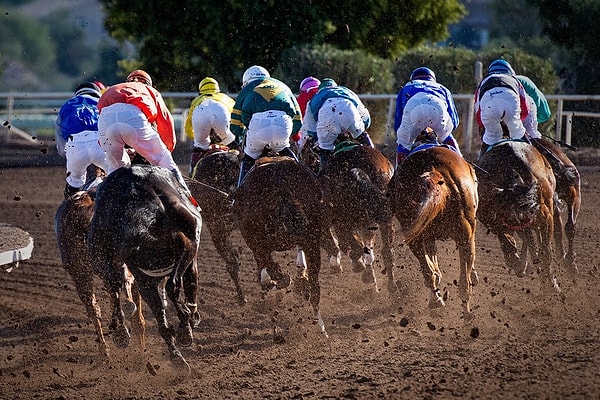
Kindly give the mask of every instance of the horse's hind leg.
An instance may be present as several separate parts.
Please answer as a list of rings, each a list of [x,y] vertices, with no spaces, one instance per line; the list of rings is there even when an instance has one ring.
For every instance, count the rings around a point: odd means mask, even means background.
[[[98,348],[100,355],[103,359],[108,359],[109,355],[109,349],[104,336],[101,320],[101,311],[96,299],[93,289],[93,272],[88,268],[82,268],[80,264],[76,266],[70,265],[65,265],[65,268],[73,280],[77,292],[80,299],[84,305],[88,316],[92,322],[97,336],[98,344]]]
[[[169,351],[171,361],[177,366],[181,367],[189,372],[190,368],[180,351],[176,346],[173,329],[169,326],[163,302],[157,288],[159,281],[155,278],[147,277],[143,275],[139,275],[137,280],[139,284],[140,293],[145,302],[148,306],[156,319],[158,332],[165,342]],[[172,301],[175,297],[172,279],[168,279],[166,287],[167,292]]]
[[[253,255],[259,269],[259,279],[263,290],[267,290],[275,287],[278,289],[282,289],[288,287],[291,282],[289,274],[282,273],[280,267],[273,259],[270,250],[258,249],[253,250]]]
[[[524,273],[526,266],[525,261],[519,256],[517,247],[516,242],[513,236],[506,232],[501,232],[503,233],[498,234],[498,238],[505,262],[508,267],[514,270],[518,277],[522,277]]]
[[[470,319],[472,316],[470,300],[472,295],[472,290],[474,283],[472,279],[474,271],[475,251],[475,245],[474,234],[469,239],[463,242],[458,244],[460,264],[459,291],[463,307],[464,307],[464,315],[465,319]]]
[[[229,274],[233,282],[236,289],[238,303],[243,304],[248,303],[243,291],[239,274],[240,270],[240,259],[239,250],[233,246],[230,235],[231,235],[232,229],[231,225],[225,221],[215,221],[206,219],[205,221],[209,229],[212,241],[218,253],[225,261],[227,271]]]
[[[374,244],[376,233],[376,227],[369,227],[361,230],[364,244],[362,260],[363,260],[365,268],[363,272],[361,278],[364,284],[374,283],[376,291],[379,291],[379,289],[373,264],[375,259],[374,252]]]
[[[314,318],[322,333],[323,333],[327,336],[325,325],[320,313],[320,285],[319,281],[320,263],[320,248],[318,243],[314,243],[307,248],[307,259],[308,281],[309,286],[310,302],[313,308]]]
[[[575,263],[576,254],[574,250],[574,241],[576,233],[576,222],[580,208],[581,200],[579,189],[579,176],[577,173],[577,186],[572,186],[570,189],[569,198],[567,202],[567,220],[564,227],[568,245],[568,250],[564,259],[568,266],[572,267],[575,273],[578,273],[578,269]],[[556,225],[554,228],[558,229]]]
[[[435,242],[416,241],[409,245],[411,250],[418,260],[419,262],[424,279],[425,286],[431,290],[432,296],[429,303],[429,308],[436,308],[445,306],[445,301],[443,297],[439,286],[441,281],[441,272],[439,268],[436,250]]]
[[[395,283],[394,272],[394,257],[393,248],[394,232],[394,228],[392,223],[387,223],[383,224],[380,224],[381,237],[382,241],[382,255],[384,266],[384,271],[387,277],[388,283],[388,291],[390,294],[395,293],[397,288]]]
[[[135,305],[136,309],[134,313],[130,319],[132,330],[138,338],[139,342],[139,347],[142,352],[146,351],[145,334],[145,327],[146,325],[142,310],[142,300],[141,295],[139,289],[138,283],[134,280],[131,285],[131,298]]]

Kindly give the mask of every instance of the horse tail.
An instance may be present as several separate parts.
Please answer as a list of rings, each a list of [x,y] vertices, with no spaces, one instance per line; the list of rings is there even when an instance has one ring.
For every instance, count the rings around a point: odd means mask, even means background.
[[[393,217],[393,215],[389,205],[385,190],[380,190],[372,181],[367,173],[363,170],[359,168],[354,168],[350,171],[354,184],[352,189],[356,189],[359,194],[356,199],[359,203],[360,209],[366,210],[371,220],[380,223],[390,221]]]
[[[280,206],[280,216],[282,221],[284,222],[286,233],[291,236],[302,237],[309,232],[310,225],[310,221],[307,214],[298,199],[292,198],[286,198]]]
[[[499,213],[505,213],[503,220],[504,225],[514,230],[520,230],[530,225],[538,213],[540,208],[538,197],[539,189],[537,182],[533,182],[529,185],[518,184],[511,187],[502,189],[499,196],[498,209]]]
[[[411,225],[404,233],[404,240],[408,245],[412,242],[429,226],[430,226],[436,217],[443,212],[450,194],[450,189],[444,178],[439,172],[435,170],[426,172],[419,176],[416,184],[420,189],[420,207]]]

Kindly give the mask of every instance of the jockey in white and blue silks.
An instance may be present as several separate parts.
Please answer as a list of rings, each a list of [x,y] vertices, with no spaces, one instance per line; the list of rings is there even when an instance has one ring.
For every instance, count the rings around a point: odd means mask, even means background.
[[[460,154],[459,147],[452,133],[458,126],[459,118],[451,92],[444,86],[436,81],[435,73],[427,67],[420,67],[411,72],[410,81],[403,86],[397,96],[394,126],[397,136],[397,142],[396,167],[404,160],[409,153],[418,135],[427,128],[432,128],[440,142],[451,146]]]
[[[475,103],[476,119],[478,123],[484,130],[480,155],[484,153],[489,147],[503,139],[504,135],[501,123],[505,124],[511,139],[524,139],[526,131],[523,122],[529,114],[527,95],[521,82],[516,78],[514,70],[506,60],[498,59],[491,62],[488,68],[488,74],[480,83],[475,94]]]
[[[312,136],[316,135],[319,152],[319,156],[322,170],[334,149],[335,143],[339,135],[347,133],[364,145],[373,146],[370,138],[366,130],[370,127],[371,121],[369,112],[357,95],[352,90],[338,85],[333,79],[325,78],[319,86],[319,90],[310,101],[307,106],[302,128],[302,132]]]
[[[98,119],[99,113],[97,105],[101,92],[100,88],[93,82],[86,82],[79,85],[74,92],[75,96],[67,100],[60,109],[56,120],[55,131],[58,154],[66,159],[66,167],[67,171],[66,184],[64,193],[66,197],[80,190],[85,183],[87,166],[93,164],[108,172],[108,165],[106,154],[98,142]]]

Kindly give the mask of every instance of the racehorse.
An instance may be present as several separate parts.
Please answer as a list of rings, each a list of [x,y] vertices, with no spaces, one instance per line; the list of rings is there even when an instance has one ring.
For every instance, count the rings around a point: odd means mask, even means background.
[[[247,301],[242,290],[239,274],[241,264],[239,250],[232,245],[231,235],[235,227],[232,215],[232,202],[228,195],[236,189],[240,167],[237,152],[216,150],[209,152],[200,159],[193,170],[191,179],[188,185],[203,211],[203,220],[210,233],[212,241],[217,251],[225,261],[227,270],[235,286],[239,303],[244,305]]]
[[[91,222],[97,185],[105,176],[102,170],[96,167],[93,175],[87,182],[82,191],[76,193],[62,201],[55,215],[54,224],[58,248],[63,266],[73,281],[79,297],[85,306],[86,312],[93,324],[96,332],[101,358],[108,359],[109,351],[101,324],[101,313],[94,290],[94,273],[87,247],[87,233]],[[140,350],[145,351],[145,323],[142,312],[139,289],[126,267],[123,265],[125,277],[125,289],[130,308],[127,314],[136,317],[132,319],[132,327],[139,339]]]
[[[556,247],[556,251],[562,262],[577,272],[577,267],[575,263],[574,239],[576,232],[576,221],[581,205],[580,175],[575,165],[561,149],[555,144],[547,140],[539,139],[531,139],[532,143],[546,158],[549,162],[553,170],[556,180],[556,191],[559,201],[555,201],[554,220],[554,242]],[[564,232],[567,238],[567,251],[565,252],[563,244],[563,222],[561,209],[563,205],[566,206],[566,222],[564,222]]]
[[[314,173],[305,166],[288,157],[267,156],[259,158],[251,169],[234,195],[233,213],[245,242],[251,250],[259,271],[259,279],[263,289],[277,288],[282,289],[290,285],[291,279],[288,273],[282,272],[281,267],[273,258],[272,253],[276,251],[286,251],[299,246],[305,251],[307,268],[304,275],[299,276],[294,283],[311,303],[315,319],[323,333],[327,335],[320,311],[320,293],[319,276],[321,259],[320,254],[320,243],[322,235],[324,212],[321,189]]]
[[[363,283],[374,283],[376,290],[379,290],[373,265],[375,258],[373,248],[377,230],[381,231],[382,255],[390,293],[395,291],[393,272],[393,217],[386,194],[388,184],[394,173],[393,165],[378,149],[348,141],[337,144],[336,149],[319,175],[327,208],[327,219],[334,232],[339,248],[335,254],[329,252],[330,260],[334,260],[340,249],[348,255],[351,261],[353,272],[362,273]]]
[[[505,140],[496,144],[481,156],[478,162],[477,174],[479,181],[479,192],[480,202],[478,210],[478,218],[487,229],[498,237],[506,264],[515,271],[518,276],[522,276],[528,268],[528,257],[532,258],[534,263],[538,263],[554,289],[559,290],[556,277],[552,275],[552,241],[554,226],[554,212],[555,178],[551,167],[543,155],[530,144],[521,141]],[[516,244],[515,233],[522,239],[522,246],[519,251]]]
[[[189,346],[194,342],[191,323],[197,307],[198,276],[197,257],[202,221],[200,212],[170,171],[160,167],[147,165],[133,165],[117,169],[105,178],[104,182],[98,187],[94,211],[89,231],[89,251],[93,266],[101,275],[112,302],[112,318],[113,342],[120,348],[128,347],[130,338],[129,333],[123,322],[123,312],[119,299],[119,293],[123,278],[119,271],[123,262],[127,265],[139,285],[141,296],[156,318],[159,333],[166,343],[170,357],[174,364],[190,373],[190,368],[176,345]],[[166,277],[166,291],[176,310],[179,321],[177,332],[169,326],[164,305],[158,289],[161,282]]]
[[[440,289],[441,273],[438,262],[436,240],[453,239],[458,247],[460,264],[459,290],[466,317],[471,315],[470,300],[472,293],[472,288],[478,281],[474,265],[475,257],[475,245],[476,213],[478,205],[477,179],[472,166],[455,151],[440,145],[425,144],[415,148],[398,167],[388,187],[390,206],[399,223],[404,234],[404,239],[419,262],[426,286],[433,292],[429,304],[430,309],[446,305]]]

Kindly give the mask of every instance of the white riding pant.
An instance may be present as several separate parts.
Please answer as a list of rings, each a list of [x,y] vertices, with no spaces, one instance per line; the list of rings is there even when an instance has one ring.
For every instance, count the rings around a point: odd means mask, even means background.
[[[525,133],[525,128],[520,117],[521,109],[519,95],[511,89],[502,87],[496,87],[485,92],[480,101],[480,115],[485,131],[483,135],[483,142],[489,145],[494,144],[503,139],[503,133],[501,124],[502,120],[506,125],[511,139],[520,139]]]
[[[529,113],[523,121],[524,126],[526,131],[530,138],[540,139],[542,136],[538,129],[537,110],[537,106],[535,102],[531,96],[527,96],[527,102],[529,109]]]
[[[125,143],[131,147],[153,165],[157,165],[172,170],[179,168],[174,161],[171,154],[157,132],[140,109],[134,105],[122,103],[116,103],[102,109],[99,116],[98,124],[100,140],[100,144],[106,153],[109,166],[109,173],[121,167],[131,165],[131,161],[124,148]]]
[[[319,110],[318,115],[317,128],[318,144],[321,149],[328,150],[333,150],[335,145],[336,140],[340,134],[348,132],[355,139],[365,131],[365,125],[357,108],[350,100],[343,98],[328,98]]]
[[[253,114],[247,129],[245,143],[244,153],[255,159],[259,158],[263,152],[264,148],[268,145],[272,151],[278,152],[290,146],[289,138],[292,132],[293,126],[292,118],[283,111],[274,110],[267,111]]]
[[[235,137],[230,129],[231,112],[224,104],[212,99],[206,99],[192,111],[192,123],[194,134],[194,146],[207,151],[211,143],[210,133],[212,129],[218,137],[221,144],[227,145],[234,141]]]
[[[397,144],[399,144],[409,151],[412,146],[417,136],[428,127],[432,129],[437,135],[439,141],[442,142],[451,134],[453,126],[445,101],[436,96],[427,93],[419,92],[409,99],[403,111],[402,120],[397,132]]]
[[[105,151],[99,146],[99,135],[97,131],[84,131],[70,136],[65,145],[66,166],[67,172],[66,182],[71,186],[76,188],[80,188],[85,184],[86,176],[86,170],[89,165],[93,164],[107,172],[109,168]]]

